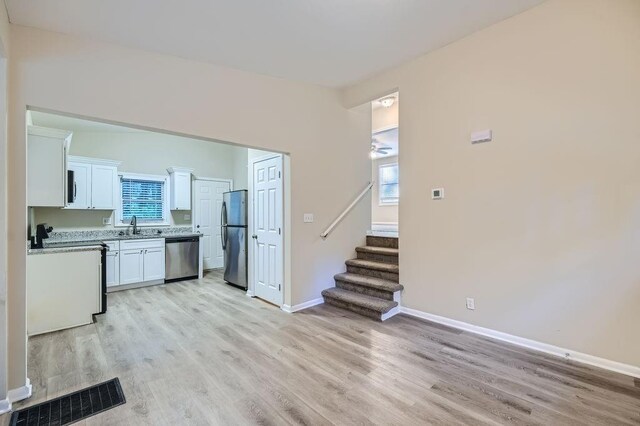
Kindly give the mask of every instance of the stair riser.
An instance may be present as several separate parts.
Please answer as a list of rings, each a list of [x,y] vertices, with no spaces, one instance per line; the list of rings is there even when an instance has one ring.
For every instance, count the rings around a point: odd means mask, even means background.
[[[363,252],[357,251],[357,258],[359,259],[368,260],[386,263],[399,265],[398,256],[392,256],[380,254],[371,253],[367,252]]]
[[[328,297],[324,297],[325,303],[336,307],[344,309],[349,310],[356,313],[382,322],[382,314],[378,312],[365,308]]]
[[[368,246],[391,248],[398,249],[398,238],[382,237],[371,236],[367,236],[366,240]]]
[[[394,301],[394,293],[392,292],[376,289],[359,285],[353,283],[336,280],[336,287],[362,294],[375,297],[386,300]]]
[[[364,275],[372,277],[386,279],[398,283],[399,281],[399,274],[393,273],[358,267],[352,266],[347,265],[347,272],[357,274]]]

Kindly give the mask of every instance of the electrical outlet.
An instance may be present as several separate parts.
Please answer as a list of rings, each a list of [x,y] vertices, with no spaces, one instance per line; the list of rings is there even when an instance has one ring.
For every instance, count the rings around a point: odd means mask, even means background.
[[[112,223],[111,217],[107,217],[102,219],[103,223],[103,225],[111,225]]]
[[[305,213],[303,217],[303,222],[306,223],[313,223],[314,221],[314,215],[311,213]]]
[[[191,215],[189,214],[183,214],[185,215],[183,217],[185,221],[187,221],[191,219]]]
[[[475,300],[472,298],[466,298],[466,308],[470,310],[475,310]]]
[[[439,200],[444,199],[444,188],[433,188],[431,191],[433,201],[434,200]]]

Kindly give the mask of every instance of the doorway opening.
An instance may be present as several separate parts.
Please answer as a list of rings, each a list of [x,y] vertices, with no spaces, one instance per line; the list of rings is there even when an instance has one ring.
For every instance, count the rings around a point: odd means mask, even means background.
[[[191,296],[202,290],[215,299],[216,295],[231,300],[239,293],[257,297],[280,307],[290,302],[285,299],[290,264],[286,250],[289,208],[286,202],[290,186],[285,184],[290,156],[218,141],[36,109],[27,110],[27,205],[28,227],[26,239],[31,242],[27,257],[26,339],[47,339],[46,333],[108,321],[117,321],[126,305],[123,301],[149,292],[172,294],[193,305],[193,312],[205,312],[195,306],[204,302]],[[68,294],[74,294],[76,304],[69,305]]]
[[[372,182],[373,182],[371,202],[371,226],[370,235],[398,237],[399,231],[399,205],[400,201],[399,162],[399,93],[396,92],[371,102],[372,125],[370,154],[372,169]]]

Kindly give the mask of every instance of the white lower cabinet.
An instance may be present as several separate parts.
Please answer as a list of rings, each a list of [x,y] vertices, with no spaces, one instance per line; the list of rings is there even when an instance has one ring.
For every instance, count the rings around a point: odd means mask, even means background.
[[[120,277],[120,285],[132,284],[144,281],[144,264],[143,249],[130,249],[128,250],[121,250],[119,255]]]
[[[107,282],[109,287],[113,287],[155,281],[164,280],[165,276],[165,243],[164,239],[144,239],[140,240],[126,240],[118,242],[117,250],[117,266],[115,257],[112,265],[109,264],[109,257],[107,260]],[[117,271],[118,280],[109,276],[110,266],[112,266],[114,273]],[[110,248],[109,254],[112,250],[112,243],[107,243]]]
[[[165,248],[164,247],[157,248],[144,249],[144,267],[143,276],[145,281],[160,280],[165,278]]]
[[[120,272],[119,241],[104,242],[108,246],[108,250],[106,256],[106,284],[108,288],[116,286],[120,284]]]

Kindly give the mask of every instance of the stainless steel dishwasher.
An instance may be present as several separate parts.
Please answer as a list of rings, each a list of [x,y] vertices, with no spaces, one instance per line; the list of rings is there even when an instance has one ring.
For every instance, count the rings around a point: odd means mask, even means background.
[[[169,282],[192,279],[197,279],[199,274],[199,241],[200,237],[167,237],[165,240],[165,267],[166,269],[165,282]]]

